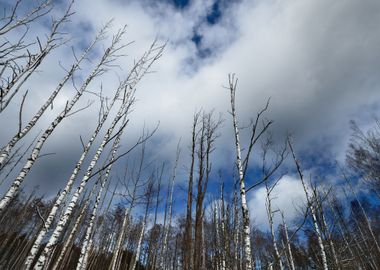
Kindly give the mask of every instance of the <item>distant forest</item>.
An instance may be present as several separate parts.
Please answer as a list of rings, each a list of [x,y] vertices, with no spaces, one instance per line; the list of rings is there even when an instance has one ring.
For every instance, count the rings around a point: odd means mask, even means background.
[[[16,127],[16,132],[0,144],[0,269],[174,269],[215,269],[219,270],[284,269],[380,269],[380,121],[374,119],[372,127],[364,130],[355,123],[351,123],[351,140],[347,148],[345,164],[335,165],[340,174],[336,185],[326,185],[321,176],[309,174],[304,168],[306,156],[296,151],[297,141],[290,135],[283,137],[281,143],[274,142],[271,131],[274,122],[266,117],[271,105],[269,101],[262,107],[252,111],[252,121],[243,127],[239,122],[238,105],[235,98],[239,93],[236,75],[229,75],[226,89],[230,94],[229,116],[223,120],[212,111],[197,110],[189,130],[192,140],[179,144],[170,164],[149,158],[150,142],[158,128],[145,129],[128,150],[120,147],[133,116],[133,107],[139,105],[135,95],[138,85],[165,52],[165,45],[156,40],[133,64],[130,71],[121,74],[118,88],[95,91],[89,86],[108,72],[119,72],[115,61],[124,56],[126,27],[110,34],[110,22],[79,52],[75,52],[75,61],[65,69],[66,73],[43,98],[45,102],[30,115],[23,111],[34,89],[25,87],[46,60],[55,56],[54,52],[69,44],[69,36],[64,30],[74,12],[73,1],[61,17],[51,16],[53,5],[49,0],[23,6],[26,1],[18,0],[0,15],[0,115],[9,110],[16,112],[13,120],[1,118],[1,130]],[[28,176],[35,164],[46,162],[45,144],[66,119],[75,114],[80,114],[91,105],[79,106],[85,95],[95,96],[99,112],[92,120],[97,124],[89,138],[81,138],[81,151],[67,181],[48,196],[41,196],[37,190],[24,189],[25,184],[33,186]],[[295,220],[288,220],[285,210],[276,206],[273,191],[283,178],[285,162],[300,182],[304,193],[304,205],[295,206],[298,216]],[[230,175],[216,172],[212,164],[222,123],[230,127],[233,135],[230,141],[234,149],[234,172]],[[256,208],[248,207],[247,193],[263,186],[266,192],[267,231],[256,227],[250,216]],[[186,167],[187,175],[181,186],[187,194],[180,212],[173,213],[175,193],[178,185],[178,167]],[[50,31],[43,36],[30,39],[37,22],[42,20],[50,25]],[[51,116],[52,120],[34,137],[36,126],[45,115],[55,113],[58,105],[58,113]],[[65,104],[56,104],[56,97],[66,89],[73,89]],[[72,84],[73,77],[79,72],[88,72],[77,83]],[[122,168],[124,174],[115,176],[112,169],[116,166]],[[214,186],[212,193],[214,200],[207,201],[210,185]],[[186,156],[189,164],[181,164],[181,156]],[[83,64],[87,66],[90,58],[91,69],[82,69]]]

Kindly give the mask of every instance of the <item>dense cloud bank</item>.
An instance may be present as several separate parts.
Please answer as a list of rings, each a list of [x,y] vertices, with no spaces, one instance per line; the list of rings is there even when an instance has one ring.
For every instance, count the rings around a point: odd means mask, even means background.
[[[135,59],[144,52],[155,38],[160,42],[167,42],[164,55],[154,67],[155,72],[146,77],[138,88],[137,99],[125,145],[137,138],[144,126],[152,128],[160,121],[160,127],[150,146],[150,156],[167,161],[174,157],[177,143],[180,138],[185,150],[188,146],[193,113],[202,107],[206,111],[214,109],[216,114],[221,113],[226,120],[217,145],[215,168],[232,169],[234,157],[229,109],[228,89],[223,88],[227,83],[227,73],[236,73],[239,78],[237,95],[238,111],[242,124],[247,123],[270,97],[271,101],[268,117],[275,121],[273,133],[280,137],[288,131],[294,135],[298,151],[313,154],[317,149],[325,149],[330,157],[343,161],[349,134],[349,119],[355,119],[364,127],[370,122],[371,117],[379,113],[380,53],[378,46],[380,39],[380,3],[374,0],[356,1],[352,0],[333,2],[327,0],[310,2],[298,0],[288,1],[206,1],[198,0],[172,3],[165,1],[115,1],[85,0],[74,3],[75,14],[67,27],[72,39],[70,44],[78,51],[88,43],[99,28],[112,18],[114,31],[126,23],[129,41],[136,40],[125,49],[126,57],[118,61],[119,69],[92,85],[93,89],[99,89],[101,83],[106,94],[115,88],[118,78],[123,77]],[[56,153],[28,176],[35,181],[28,181],[28,186],[41,185],[41,192],[49,194],[56,193],[56,186],[67,177],[79,153],[80,146],[79,135],[88,136],[96,123],[96,106],[69,119],[54,135],[45,151]],[[37,94],[30,96],[29,107],[25,108],[25,113],[34,111],[46,92],[51,91],[63,73],[61,65],[68,66],[73,58],[70,46],[64,46],[54,53],[28,85]],[[68,89],[54,102],[54,112],[63,106],[74,90]],[[1,122],[9,121],[9,125],[16,123],[17,111],[10,110],[2,116]],[[298,185],[290,177],[277,188],[286,190],[293,189]],[[1,130],[1,142],[5,141],[18,125]],[[258,190],[252,197],[251,205],[258,205],[262,190]],[[49,24],[44,21],[37,28],[37,33],[45,34]],[[43,129],[51,120],[47,115],[39,125]],[[187,151],[183,151],[182,163],[186,164],[189,157]],[[181,167],[180,175],[187,171]],[[264,214],[257,213],[258,219]],[[58,6],[65,4],[59,1]]]

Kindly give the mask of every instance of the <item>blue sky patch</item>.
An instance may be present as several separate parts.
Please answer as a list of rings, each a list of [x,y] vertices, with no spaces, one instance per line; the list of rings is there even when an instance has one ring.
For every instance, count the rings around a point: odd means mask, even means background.
[[[213,5],[210,12],[209,13],[206,18],[207,22],[212,25],[217,23],[222,15],[222,13],[220,9],[220,6],[219,1],[216,1]]]
[[[184,8],[189,5],[190,1],[191,0],[170,0],[175,7],[180,9]]]

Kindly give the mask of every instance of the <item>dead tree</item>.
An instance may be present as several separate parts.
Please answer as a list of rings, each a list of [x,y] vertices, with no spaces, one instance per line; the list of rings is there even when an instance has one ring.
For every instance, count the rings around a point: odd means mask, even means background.
[[[164,268],[168,267],[168,264],[166,258],[167,258],[168,240],[169,235],[171,226],[172,225],[173,203],[173,198],[174,186],[177,172],[177,168],[180,156],[180,152],[181,152],[179,145],[180,142],[178,142],[176,153],[176,157],[168,189],[170,190],[168,200],[167,211],[168,219],[168,223],[164,225],[163,232],[163,240],[161,254],[162,257],[161,262],[161,267],[165,267]],[[166,222],[166,217],[165,220]]]
[[[325,248],[320,230],[320,226],[318,224],[316,209],[315,210],[314,202],[310,196],[303,175],[299,162],[296,158],[290,138],[288,140],[288,144],[292,154],[296,167],[299,176],[305,193],[307,204],[307,206],[310,210],[313,223],[315,232],[317,237],[322,261],[322,265],[324,270],[328,270],[327,258],[325,250]]]
[[[194,243],[194,250],[193,265],[194,269],[201,269],[203,257],[202,254],[202,227],[204,213],[203,208],[203,203],[211,173],[211,161],[210,156],[214,149],[215,140],[218,136],[217,132],[222,122],[220,118],[218,120],[214,120],[213,113],[203,113],[200,124],[199,135],[197,145],[198,143],[198,149],[196,150],[198,165],[197,194],[196,201]]]
[[[44,237],[49,230],[51,225],[52,224],[61,204],[66,198],[67,194],[69,194],[77,176],[86,157],[89,151],[101,129],[108,116],[108,115],[114,104],[119,97],[121,93],[122,87],[119,87],[116,92],[115,95],[110,104],[104,112],[102,116],[99,120],[96,128],[88,142],[83,148],[83,152],[76,165],[64,189],[60,193],[57,197],[55,202],[44,224],[44,226],[37,237],[27,259],[25,263],[26,269],[30,269],[32,263],[40,247]],[[98,40],[104,34],[105,27],[100,33],[100,36],[94,40]],[[100,101],[103,102],[103,100]]]
[[[267,180],[265,183],[266,191],[266,207],[269,225],[272,241],[273,248],[275,252],[275,262],[279,264],[279,269],[283,270],[284,268],[280,254],[277,243],[276,239],[274,226],[274,222],[273,218],[275,213],[278,212],[278,209],[274,210],[272,206],[272,199],[271,194],[273,190],[282,178],[278,178],[276,182],[270,186]]]
[[[147,181],[143,181],[142,176],[144,166],[145,152],[145,144],[143,144],[141,150],[141,155],[137,170],[136,172],[134,166],[128,181],[125,178],[123,183],[127,193],[122,196],[128,201],[129,205],[125,210],[123,217],[122,225],[117,237],[110,265],[109,264],[109,269],[113,270],[115,269],[119,269],[121,261],[123,245],[125,237],[128,232],[131,218],[131,213],[133,208],[139,203],[144,196],[139,193],[139,189],[147,184]],[[130,190],[129,183],[130,181],[133,185],[132,191]]]
[[[291,244],[290,240],[287,226],[284,214],[282,211],[280,211],[282,219],[283,229],[285,237],[285,242],[288,254],[289,262],[289,269],[294,270],[296,269],[295,266],[293,254],[291,246]]]
[[[239,129],[236,110],[236,94],[237,80],[234,75],[229,75],[229,84],[231,109],[232,120],[234,132],[236,153],[236,164],[239,177],[240,193],[242,214],[243,234],[244,264],[246,270],[250,270],[253,268],[252,261],[252,254],[250,236],[250,222],[249,211],[246,196],[246,192],[253,188],[246,189],[245,184],[245,178],[251,153],[255,144],[266,131],[272,123],[272,121],[264,121],[261,130],[259,130],[258,125],[263,113],[269,108],[269,100],[266,105],[257,115],[255,121],[251,121],[251,137],[246,155],[244,159],[242,157],[242,148],[240,140]],[[259,182],[263,183],[264,181]]]
[[[325,211],[323,203],[328,196],[329,196],[329,192],[331,191],[331,187],[327,192],[319,192],[316,185],[315,184],[312,188],[313,197],[315,201],[316,205],[317,214],[319,221],[321,225],[321,231],[324,237],[324,238],[328,243],[329,248],[331,252],[331,254],[335,268],[339,270],[341,269],[340,265],[340,261],[338,258],[338,254],[337,254],[334,242],[332,235],[333,231],[330,229],[326,219]],[[334,224],[331,226],[334,227]]]
[[[222,249],[221,256],[222,261],[221,266],[221,270],[225,270],[228,264],[227,263],[227,255],[228,251],[227,240],[227,229],[225,208],[224,195],[224,183],[222,183],[221,186],[220,196],[221,204],[220,218],[221,224],[221,234],[220,232],[221,238],[221,244],[220,248]]]
[[[280,252],[278,246],[276,238],[276,234],[274,226],[274,217],[275,213],[279,211],[279,209],[273,209],[272,199],[273,201],[272,193],[273,191],[279,183],[283,175],[278,176],[273,183],[269,183],[270,179],[270,176],[274,174],[275,170],[279,168],[283,161],[286,156],[286,144],[277,154],[277,151],[273,151],[275,158],[270,166],[266,163],[268,163],[269,150],[273,149],[273,143],[271,135],[268,135],[265,141],[263,141],[261,146],[262,150],[262,173],[265,184],[266,194],[266,208],[271,237],[275,257],[274,264],[272,262],[270,265],[283,270],[284,268]]]
[[[9,13],[5,8],[3,17],[0,20],[0,37],[1,41],[0,50],[0,79],[0,114],[8,106],[13,98],[19,91],[23,85],[36,70],[52,50],[65,43],[64,36],[60,31],[61,26],[66,23],[72,14],[70,11],[73,1],[72,0],[67,11],[63,17],[57,20],[53,20],[50,33],[47,37],[46,41],[43,45],[38,37],[36,37],[37,42],[30,42],[25,39],[31,28],[32,24],[40,18],[45,17],[49,14],[52,9],[52,5],[50,0],[43,1],[35,6],[29,7],[25,14],[20,16],[23,0],[17,0]],[[4,35],[10,35],[18,30],[21,34],[16,40],[9,39]],[[33,47],[38,47],[38,52],[33,52]]]
[[[91,199],[95,193],[97,187],[99,183],[99,181],[97,181],[93,186],[88,196],[84,202],[85,203],[79,204],[81,205],[81,209],[79,215],[77,216],[74,224],[70,231],[70,232],[66,240],[64,241],[63,246],[58,255],[57,259],[56,259],[52,268],[53,270],[59,269],[60,266],[63,261],[65,256],[70,247],[72,247],[75,236],[78,231],[79,230],[84,218],[85,218],[86,212],[91,202]]]
[[[136,264],[139,260],[142,247],[142,243],[146,228],[148,219],[148,215],[151,204],[152,197],[154,190],[153,191],[154,186],[153,184],[152,177],[148,182],[145,193],[146,200],[145,205],[146,203],[144,217],[142,221],[141,229],[135,254],[134,254],[129,266],[129,270],[135,270],[136,268]]]
[[[239,244],[238,239],[239,225],[239,220],[238,201],[238,196],[236,190],[236,188],[234,188],[233,208],[234,209],[233,226],[233,270],[238,270],[239,258]]]
[[[108,47],[99,61],[91,73],[86,79],[82,86],[77,90],[75,95],[67,102],[65,107],[53,121],[43,133],[33,149],[31,154],[28,159],[26,163],[0,202],[0,212],[4,210],[9,204],[16,194],[20,186],[38,158],[41,150],[47,140],[60,123],[64,119],[71,115],[72,115],[71,111],[74,106],[83,94],[93,79],[101,75],[106,72],[107,68],[115,59],[116,55],[120,49],[125,46],[118,46],[121,41],[124,31],[120,31],[114,38],[112,42],[110,47]]]
[[[116,157],[117,150],[118,150],[123,130],[121,130],[117,135],[111,149],[111,155],[110,159],[109,159],[111,163],[107,169],[103,178],[101,174],[98,179],[101,183],[100,188],[96,197],[92,212],[88,224],[86,232],[84,241],[82,243],[81,251],[77,266],[77,270],[85,270],[88,263],[89,253],[92,247],[92,240],[93,228],[98,208],[104,188],[108,180],[113,163],[112,162]],[[124,118],[122,125],[124,125],[126,121],[126,118]]]
[[[26,26],[39,18],[44,16],[50,12],[51,8],[51,1],[44,1],[40,3],[36,6],[32,7],[21,17],[18,13],[19,8],[23,1],[24,0],[17,0],[14,5],[9,12],[4,14],[0,20],[2,25],[0,27],[0,36],[1,36],[13,30],[18,27],[22,26]]]
[[[103,151],[108,142],[116,136],[111,136],[116,126],[121,119],[127,115],[128,115],[130,107],[134,104],[134,97],[133,95],[137,84],[146,73],[150,67],[161,55],[163,47],[157,47],[153,44],[149,51],[141,58],[132,70],[133,75],[132,78],[128,77],[128,79],[121,83],[124,89],[124,95],[122,99],[122,103],[116,115],[105,134],[102,141],[95,154],[86,172],[74,194],[63,215],[60,219],[44,250],[40,256],[35,268],[36,269],[41,269],[46,263],[47,256],[51,253],[68,221],[81,193],[89,180],[94,175],[93,170]],[[120,39],[125,30],[122,30],[114,39],[113,43],[120,40]],[[138,145],[145,141],[153,135],[154,131],[136,144]],[[119,130],[116,134],[125,128],[125,126],[128,121],[119,128]],[[150,56],[152,52],[154,56]],[[116,158],[113,162],[114,162],[118,159]]]
[[[80,65],[87,56],[101,39],[104,38],[107,26],[102,29],[92,43],[85,49],[80,57],[76,58],[76,61],[67,72],[67,73],[58,84],[56,88],[45,102],[39,109],[29,122],[23,127],[22,124],[22,113],[23,101],[20,108],[19,119],[19,128],[17,132],[2,148],[0,152],[0,169],[4,166],[14,146],[35,126],[38,121],[49,107],[52,106],[53,102],[58,94],[62,89],[70,78],[72,78],[74,74],[80,67]],[[68,10],[64,16],[59,22],[64,22],[70,14]]]
[[[357,202],[364,218],[365,223],[369,233],[372,239],[373,239],[374,245],[379,256],[380,254],[380,247],[376,236],[372,228],[372,226],[370,220],[367,215],[365,210],[360,201],[358,198],[358,196],[353,187],[351,183],[347,177],[345,175],[345,180],[350,190]]]
[[[369,189],[375,193],[379,200],[380,196],[380,148],[380,120],[376,119],[373,127],[366,132],[360,129],[354,121],[351,121],[351,128],[352,132],[350,144],[346,156],[346,160],[349,166],[364,182]]]
[[[148,248],[148,256],[147,261],[148,269],[155,269],[156,265],[156,262],[158,251],[157,251],[159,246],[158,239],[160,231],[158,227],[157,226],[157,219],[158,211],[160,204],[160,195],[162,178],[165,166],[165,163],[163,163],[160,171],[157,169],[158,180],[157,187],[155,206],[154,220],[153,223],[149,239]]]
[[[193,249],[192,242],[192,215],[193,193],[193,184],[194,172],[195,156],[195,152],[197,136],[197,129],[200,113],[200,111],[194,115],[192,130],[191,153],[191,162],[189,174],[188,191],[187,197],[186,220],[185,230],[184,243],[184,259],[183,266],[184,270],[188,270],[193,269],[192,264]]]

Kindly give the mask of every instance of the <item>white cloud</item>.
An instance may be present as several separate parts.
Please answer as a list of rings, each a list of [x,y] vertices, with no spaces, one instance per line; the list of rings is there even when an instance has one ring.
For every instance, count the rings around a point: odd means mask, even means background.
[[[273,190],[271,194],[273,211],[278,210],[283,211],[289,226],[294,219],[300,216],[299,210],[303,208],[306,203],[306,197],[301,183],[299,179],[289,176],[284,176]],[[253,191],[253,192],[249,199],[248,203],[250,211],[250,217],[253,223],[261,229],[268,229],[268,221],[266,209],[266,191],[265,186]],[[276,226],[281,223],[281,216],[278,211],[275,215],[274,221]]]
[[[378,101],[380,97],[380,80],[377,72],[380,67],[380,52],[377,45],[380,41],[380,3],[374,0],[357,1],[353,0],[333,2],[326,0],[310,2],[300,0],[276,1],[243,1],[229,6],[218,23],[214,25],[206,24],[204,18],[212,5],[212,1],[193,1],[190,7],[180,11],[167,4],[148,1],[123,1],[83,0],[74,3],[75,14],[69,29],[74,30],[73,45],[77,47],[83,39],[89,40],[102,25],[111,18],[115,18],[113,30],[128,24],[126,41],[137,41],[125,50],[127,56],[118,62],[124,71],[116,71],[122,77],[132,63],[150,44],[155,37],[168,42],[164,55],[154,67],[157,72],[146,77],[140,84],[137,95],[138,99],[128,131],[128,143],[139,134],[143,125],[154,127],[160,120],[159,142],[153,150],[163,159],[173,159],[178,138],[182,137],[183,149],[188,145],[193,112],[200,108],[224,113],[226,120],[215,156],[214,168],[220,166],[231,167],[233,156],[230,117],[226,112],[230,109],[228,91],[221,86],[227,83],[227,74],[234,71],[239,77],[237,97],[238,111],[241,122],[245,122],[258,111],[269,96],[273,98],[269,116],[275,120],[275,134],[281,134],[285,130],[292,131],[300,149],[319,147],[314,143],[323,144],[329,143],[331,151],[341,157],[348,137],[348,120],[368,109],[375,114],[379,112]],[[42,99],[62,74],[57,58],[69,63],[68,48],[64,47],[42,68],[43,72],[32,89],[36,93],[31,104],[33,111]],[[78,134],[90,133],[95,122],[94,109],[66,121],[71,128],[59,128],[54,135],[55,140],[68,147],[77,148]],[[203,37],[202,46],[216,50],[208,59],[197,59],[196,45],[191,41],[195,27]],[[101,79],[108,93],[114,89],[117,77],[112,73]],[[0,119],[3,124],[8,119],[17,119],[17,110]],[[37,128],[44,128],[51,119],[46,116]],[[56,105],[62,107],[68,93],[62,95]],[[97,89],[99,80],[90,87]],[[7,129],[0,137],[9,136]],[[186,163],[186,150],[181,161]],[[11,121],[15,130],[18,121]],[[228,158],[226,153],[232,153],[232,158]],[[71,157],[73,164],[76,157]],[[43,81],[43,86],[37,83]]]

